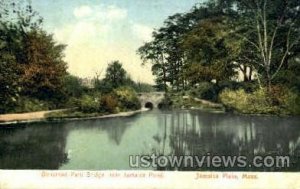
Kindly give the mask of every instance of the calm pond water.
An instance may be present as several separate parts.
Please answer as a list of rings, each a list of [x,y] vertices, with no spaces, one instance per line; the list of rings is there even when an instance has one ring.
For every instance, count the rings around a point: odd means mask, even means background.
[[[126,118],[122,118],[54,123],[45,123],[27,124],[17,128],[0,128],[0,169],[42,169],[79,170],[132,170],[129,165],[129,155],[150,155],[154,153],[161,155],[208,155],[244,155],[250,159],[255,155],[290,155],[290,168],[240,168],[236,166],[232,168],[192,168],[176,167],[178,168],[162,167],[158,169],[177,170],[184,170],[253,171],[300,171],[300,117],[294,117],[285,118],[261,116],[246,116],[227,114],[218,114],[195,111],[166,111],[154,110]]]

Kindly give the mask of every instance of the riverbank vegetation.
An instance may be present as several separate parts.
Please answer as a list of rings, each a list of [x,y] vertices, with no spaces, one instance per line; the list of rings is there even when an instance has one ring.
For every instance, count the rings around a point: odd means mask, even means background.
[[[300,5],[298,0],[285,1],[277,0],[273,1],[261,0],[257,1],[235,0],[209,0],[204,3],[195,5],[188,13],[178,13],[168,17],[165,21],[163,26],[153,32],[152,41],[146,43],[137,50],[144,63],[151,63],[153,73],[156,77],[156,87],[171,94],[176,93],[182,96],[187,95],[224,104],[227,110],[253,114],[300,114],[300,39]],[[183,99],[178,100],[177,95],[170,95],[168,104],[185,103]]]
[[[16,113],[67,108],[77,108],[75,113],[81,114],[101,114],[140,109],[136,92],[166,91],[166,98],[161,106],[182,107],[205,107],[210,105],[221,104],[229,111],[253,114],[286,114],[291,115],[300,114],[300,6],[297,0],[285,1],[277,0],[273,1],[261,0],[256,1],[236,0],[208,0],[204,3],[197,4],[189,12],[172,14],[165,20],[164,25],[153,32],[151,41],[147,42],[137,50],[144,64],[151,63],[153,73],[156,77],[156,84],[153,89],[152,85],[134,82],[124,69],[121,62],[117,61],[110,62],[103,78],[100,73],[96,73],[94,79],[84,79],[70,74],[67,70],[67,64],[64,60],[65,45],[57,43],[52,34],[47,33],[43,28],[43,18],[25,1],[0,1],[0,102],[0,114],[9,113]]]
[[[43,28],[43,19],[32,7],[27,1],[12,1],[0,1],[0,102],[0,114],[11,113],[18,113],[40,111],[67,108],[72,109],[66,112],[72,116],[83,116],[89,114],[101,114],[115,113],[140,109],[141,107],[137,97],[137,92],[150,92],[154,90],[152,86],[147,84],[134,82],[123,68],[121,62],[117,61],[112,61],[108,66],[104,79],[98,74],[92,79],[79,78],[67,72],[67,64],[64,60],[64,55],[65,45],[57,43],[52,34],[47,33]]]

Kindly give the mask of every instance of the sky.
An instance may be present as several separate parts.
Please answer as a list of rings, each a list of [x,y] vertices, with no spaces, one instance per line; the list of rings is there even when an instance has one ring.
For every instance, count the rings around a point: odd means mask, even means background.
[[[67,45],[65,52],[65,60],[68,64],[68,71],[73,74],[83,78],[93,78],[97,73],[104,77],[108,63],[115,60],[119,60],[132,79],[139,82],[154,83],[154,77],[151,72],[151,65],[141,66],[142,61],[135,51],[147,41],[151,41],[151,34],[155,28],[161,27],[166,18],[176,13],[183,13],[188,11],[196,4],[202,0],[32,0],[33,7],[44,19],[43,27],[48,33],[53,33],[56,41]]]

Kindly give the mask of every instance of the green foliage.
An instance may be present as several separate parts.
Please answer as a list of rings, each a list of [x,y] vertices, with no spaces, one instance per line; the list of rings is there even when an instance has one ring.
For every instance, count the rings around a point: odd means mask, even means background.
[[[248,93],[256,91],[260,87],[254,82],[246,82],[226,81],[222,81],[217,84],[210,82],[202,82],[198,83],[195,87],[189,90],[189,94],[192,96],[197,98],[211,101],[216,102],[219,100],[219,93],[225,89],[236,90],[242,89],[246,91]]]
[[[234,90],[243,89],[248,93],[253,92],[259,89],[259,86],[257,82],[256,81],[246,82],[229,81],[222,81],[218,83],[218,93],[223,90],[227,88],[227,89]]]
[[[137,110],[141,108],[141,105],[138,98],[136,93],[132,88],[128,87],[121,87],[114,90],[114,94],[115,94],[119,102],[119,106],[121,109],[122,110]]]
[[[41,25],[43,21],[43,18],[39,16],[39,13],[35,11],[29,1],[11,0],[7,0],[5,1],[1,1],[0,4],[0,17],[1,23],[7,24],[11,27],[18,28],[18,30],[20,30],[24,33],[34,29],[40,28]]]
[[[113,86],[111,85],[112,84],[104,80],[100,80],[96,82],[95,85],[95,89],[100,92],[106,94],[107,94],[113,91]]]
[[[78,107],[77,111],[89,115],[95,113],[101,114],[112,113],[117,113],[121,111],[136,110],[141,108],[141,106],[138,98],[136,93],[132,88],[128,87],[122,87],[115,89],[109,93],[100,94],[99,92],[93,92],[84,94],[82,97],[78,98],[73,97],[69,98],[68,102],[67,103],[67,107],[73,108]]]
[[[285,86],[293,89],[297,91],[298,92],[300,92],[300,46],[299,44],[299,49],[297,54],[294,54],[294,57],[290,59],[287,63],[286,68],[281,70],[276,77],[273,82],[279,84],[281,84]]]
[[[226,88],[234,90],[245,90],[248,101],[255,101],[255,93],[258,97],[257,102],[262,102],[262,107],[252,107],[244,112],[258,112],[267,113],[283,111],[289,109],[283,99],[289,99],[283,95],[282,89],[272,91],[279,96],[265,95],[259,91],[259,87],[266,87],[271,92],[273,84],[280,84],[299,93],[300,89],[299,74],[300,66],[300,40],[299,36],[300,14],[299,4],[298,0],[286,1],[277,0],[273,2],[267,1],[257,2],[253,1],[241,0],[216,1],[210,0],[205,3],[195,6],[187,13],[172,15],[165,20],[164,25],[155,31],[152,36],[153,40],[146,43],[137,50],[144,63],[152,62],[152,71],[156,78],[156,83],[159,88],[165,90],[170,89],[177,92],[190,90],[191,94],[203,99],[216,100],[218,93]],[[216,87],[210,87],[202,83],[216,81]],[[245,82],[233,82],[238,76],[242,76]],[[230,94],[226,100],[230,101]],[[247,104],[242,108],[248,108]]]
[[[0,11],[1,15],[0,24],[0,103],[1,101],[0,108],[0,114],[9,112],[13,112],[15,107],[16,107],[19,96],[20,91],[20,87],[18,82],[19,78],[18,76],[20,71],[20,67],[17,62],[18,58],[17,54],[20,50],[20,47],[17,46],[18,41],[21,40],[20,32],[14,27],[9,25],[7,19],[4,19],[10,14],[8,13],[5,14],[4,10],[7,9],[7,4],[3,2],[0,5]]]
[[[194,88],[190,90],[190,94],[195,97],[202,99],[214,101],[217,101],[218,97],[218,93],[216,85],[214,83],[206,82],[201,82]]]
[[[130,86],[135,89],[136,92],[140,93],[147,92],[147,93],[151,92],[155,92],[155,88],[151,85],[146,83],[142,83],[138,82],[137,84],[136,82],[134,86]]]
[[[66,110],[68,111],[61,111],[53,112],[46,114],[47,121],[48,120],[56,120],[72,118],[83,118],[94,117],[101,116],[104,114],[95,112],[93,113],[85,113],[78,111],[70,110]]]
[[[48,102],[39,100],[34,98],[26,97],[20,97],[22,98],[18,99],[18,103],[14,109],[14,112],[18,113],[33,112],[39,111],[43,111],[51,109],[51,107],[54,107]]]
[[[207,111],[224,111],[224,107],[220,104],[214,103],[210,101],[200,99],[196,98],[193,96],[184,96],[185,94],[175,92],[177,93],[168,94],[161,105],[164,108],[177,108],[175,109],[181,108],[179,109],[186,108],[199,109]]]
[[[124,86],[125,86],[129,87],[133,89],[137,92],[154,92],[155,90],[155,88],[151,85],[146,83],[136,82],[132,80],[129,76],[127,76]]]
[[[64,83],[63,85],[66,93],[68,97],[79,97],[83,95],[86,90],[86,87],[82,86],[80,78],[77,77],[72,75],[66,75],[64,78]]]
[[[287,98],[285,102],[286,104],[286,106],[289,112],[294,115],[300,115],[300,94],[298,93],[294,93],[290,92],[287,94]]]
[[[185,76],[191,84],[199,83],[200,82],[205,81],[209,82],[214,79],[218,81],[230,79],[232,77],[236,74],[233,68],[236,66],[233,64],[231,50],[227,44],[225,39],[226,39],[229,33],[227,18],[221,16],[219,17],[214,17],[207,19],[202,19],[195,27],[191,32],[187,33],[183,40],[183,44],[182,47],[187,57],[186,59],[187,61],[186,70],[184,70]]]
[[[243,0],[236,1],[237,18],[232,22],[234,23],[232,28],[234,32],[235,37],[244,40],[246,45],[248,46],[247,52],[242,52],[242,59],[238,62],[243,62],[250,63],[257,71],[261,78],[262,83],[269,88],[279,81],[275,82],[280,72],[288,68],[290,60],[294,58],[299,52],[299,48],[300,40],[299,36],[300,16],[299,1],[295,0],[287,1],[278,0],[270,1],[265,0],[260,2]]]
[[[108,68],[107,68],[105,77],[102,81],[97,77],[95,80],[95,89],[105,94],[108,94],[114,91],[114,89],[124,86],[130,87],[139,92],[149,92],[154,91],[154,89],[151,85],[143,83],[138,83],[132,80],[131,78],[126,72],[119,61],[113,61],[113,62],[109,64]]]
[[[214,79],[219,80],[231,77],[235,72],[232,68],[233,66],[229,50],[227,50],[232,48],[227,47],[224,39],[228,30],[223,22],[224,10],[230,11],[228,10],[231,5],[222,6],[222,2],[216,3],[210,0],[208,3],[195,6],[190,12],[182,14],[176,14],[169,17],[165,20],[164,25],[153,33],[153,40],[145,44],[138,49],[138,53],[145,64],[148,62],[152,63],[152,72],[157,77],[156,82],[159,89],[167,90],[168,86],[174,90],[178,91],[187,89],[187,85],[194,85],[200,82],[207,81],[209,82]]]
[[[5,2],[1,1],[0,6],[0,93],[0,99],[2,103],[0,106],[0,113],[19,111],[40,110],[38,103],[35,99],[42,101],[47,101],[53,107],[60,107],[65,98],[63,88],[63,78],[66,74],[66,64],[63,60],[63,53],[65,46],[55,42],[52,36],[43,31],[41,27],[42,19],[27,1],[18,1],[13,0]],[[18,102],[22,100],[22,96],[25,100],[23,104]]]
[[[112,88],[117,88],[125,84],[126,82],[127,76],[126,72],[122,66],[122,64],[118,61],[114,61],[108,65],[108,68],[107,68],[105,77],[103,81],[104,81],[106,85],[111,87]]]
[[[17,100],[19,96],[20,89],[17,82],[18,78],[16,72],[15,73],[16,64],[11,56],[2,51],[0,51],[0,103],[1,101],[0,108],[0,114],[2,113],[9,112],[13,111],[13,110],[17,103]]]
[[[176,107],[176,103],[174,103],[174,98],[172,98],[172,95],[168,94],[167,94],[163,100],[158,106],[159,109],[165,109],[176,108],[175,105]]]
[[[286,88],[276,89],[273,88],[271,92],[272,96],[272,100],[270,100],[269,92],[265,89],[261,89],[257,90],[252,93],[247,93],[242,89],[234,91],[226,89],[221,93],[219,97],[221,102],[225,105],[228,110],[235,111],[242,113],[251,114],[299,114],[299,102],[296,100],[299,100],[299,94],[294,93]]]
[[[111,93],[112,94],[107,94],[102,96],[101,101],[102,111],[108,112],[111,113],[116,113],[120,112],[120,110],[118,106],[118,100],[115,95]]]
[[[99,112],[101,111],[100,107],[101,108],[100,104],[101,102],[101,96],[96,96],[84,95],[79,99],[78,104],[79,111],[83,112],[84,113],[90,113]]]
[[[259,90],[251,94],[246,93],[243,89],[240,89],[236,91],[233,91],[226,89],[220,94],[220,100],[226,107],[226,108],[230,110],[234,110],[242,113],[257,114],[266,114],[274,112],[271,106],[271,105],[267,100],[266,91],[264,90]]]
[[[53,36],[46,33],[42,31],[32,31],[26,35],[28,36],[25,41],[25,51],[26,61],[24,65],[24,69],[21,78],[22,89],[22,93],[27,96],[33,96],[42,100],[53,100],[51,101],[59,100],[63,95],[63,80],[65,75],[67,74],[66,69],[66,64],[63,60],[63,53],[65,46],[63,45],[58,45],[53,41]]]

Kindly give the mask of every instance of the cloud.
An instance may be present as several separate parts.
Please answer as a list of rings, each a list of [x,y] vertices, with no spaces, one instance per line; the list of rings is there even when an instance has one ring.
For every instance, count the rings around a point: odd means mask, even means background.
[[[76,18],[81,18],[86,17],[92,14],[93,11],[92,11],[91,7],[90,7],[86,5],[82,5],[84,6],[77,7],[74,9],[73,14],[74,14]]]
[[[92,19],[97,19],[98,21],[110,23],[121,21],[126,19],[128,15],[127,12],[127,10],[113,5],[108,6],[100,5],[101,6],[97,6],[93,9],[95,13],[93,16],[94,18]]]
[[[140,24],[134,23],[132,26],[133,33],[140,39],[144,41],[145,42],[151,41],[152,37],[152,35],[153,29],[151,27]]]
[[[83,6],[76,7],[73,12],[74,16],[79,19],[81,18],[98,19],[96,20],[107,21],[111,21],[109,22],[115,21],[119,21],[127,18],[127,10],[116,6],[114,5],[104,6],[106,5],[100,5],[91,7],[87,5],[81,5]]]
[[[141,67],[141,62],[139,58],[136,54],[136,50],[138,46],[136,42],[140,40],[149,40],[151,36],[152,29],[144,25],[131,23],[129,19],[128,20],[127,10],[114,5],[108,6],[103,5],[91,6],[83,5],[74,9],[73,11],[75,20],[54,30],[54,36],[58,42],[66,44],[67,46],[65,53],[66,55],[65,60],[68,64],[70,73],[82,77],[91,77],[95,76],[96,71],[102,71],[106,69],[108,63],[114,60],[120,60],[123,64],[124,67],[132,77],[134,79],[149,83],[153,83],[153,77],[150,69],[146,67]],[[133,35],[140,39],[132,40]]]
[[[107,19],[108,19],[112,21],[117,20],[121,20],[126,18],[127,16],[127,10],[125,9],[119,8],[113,5],[108,7],[107,8],[106,15]]]
[[[80,5],[82,6],[77,7],[72,11],[76,19],[75,22],[72,22],[54,30],[54,35],[57,40],[61,42],[66,43],[70,46],[73,44],[81,44],[83,41],[91,43],[95,40],[91,40],[98,35],[105,35],[111,29],[116,27],[117,23],[127,18],[127,10],[118,7],[113,5],[107,6],[102,5],[96,6]]]

